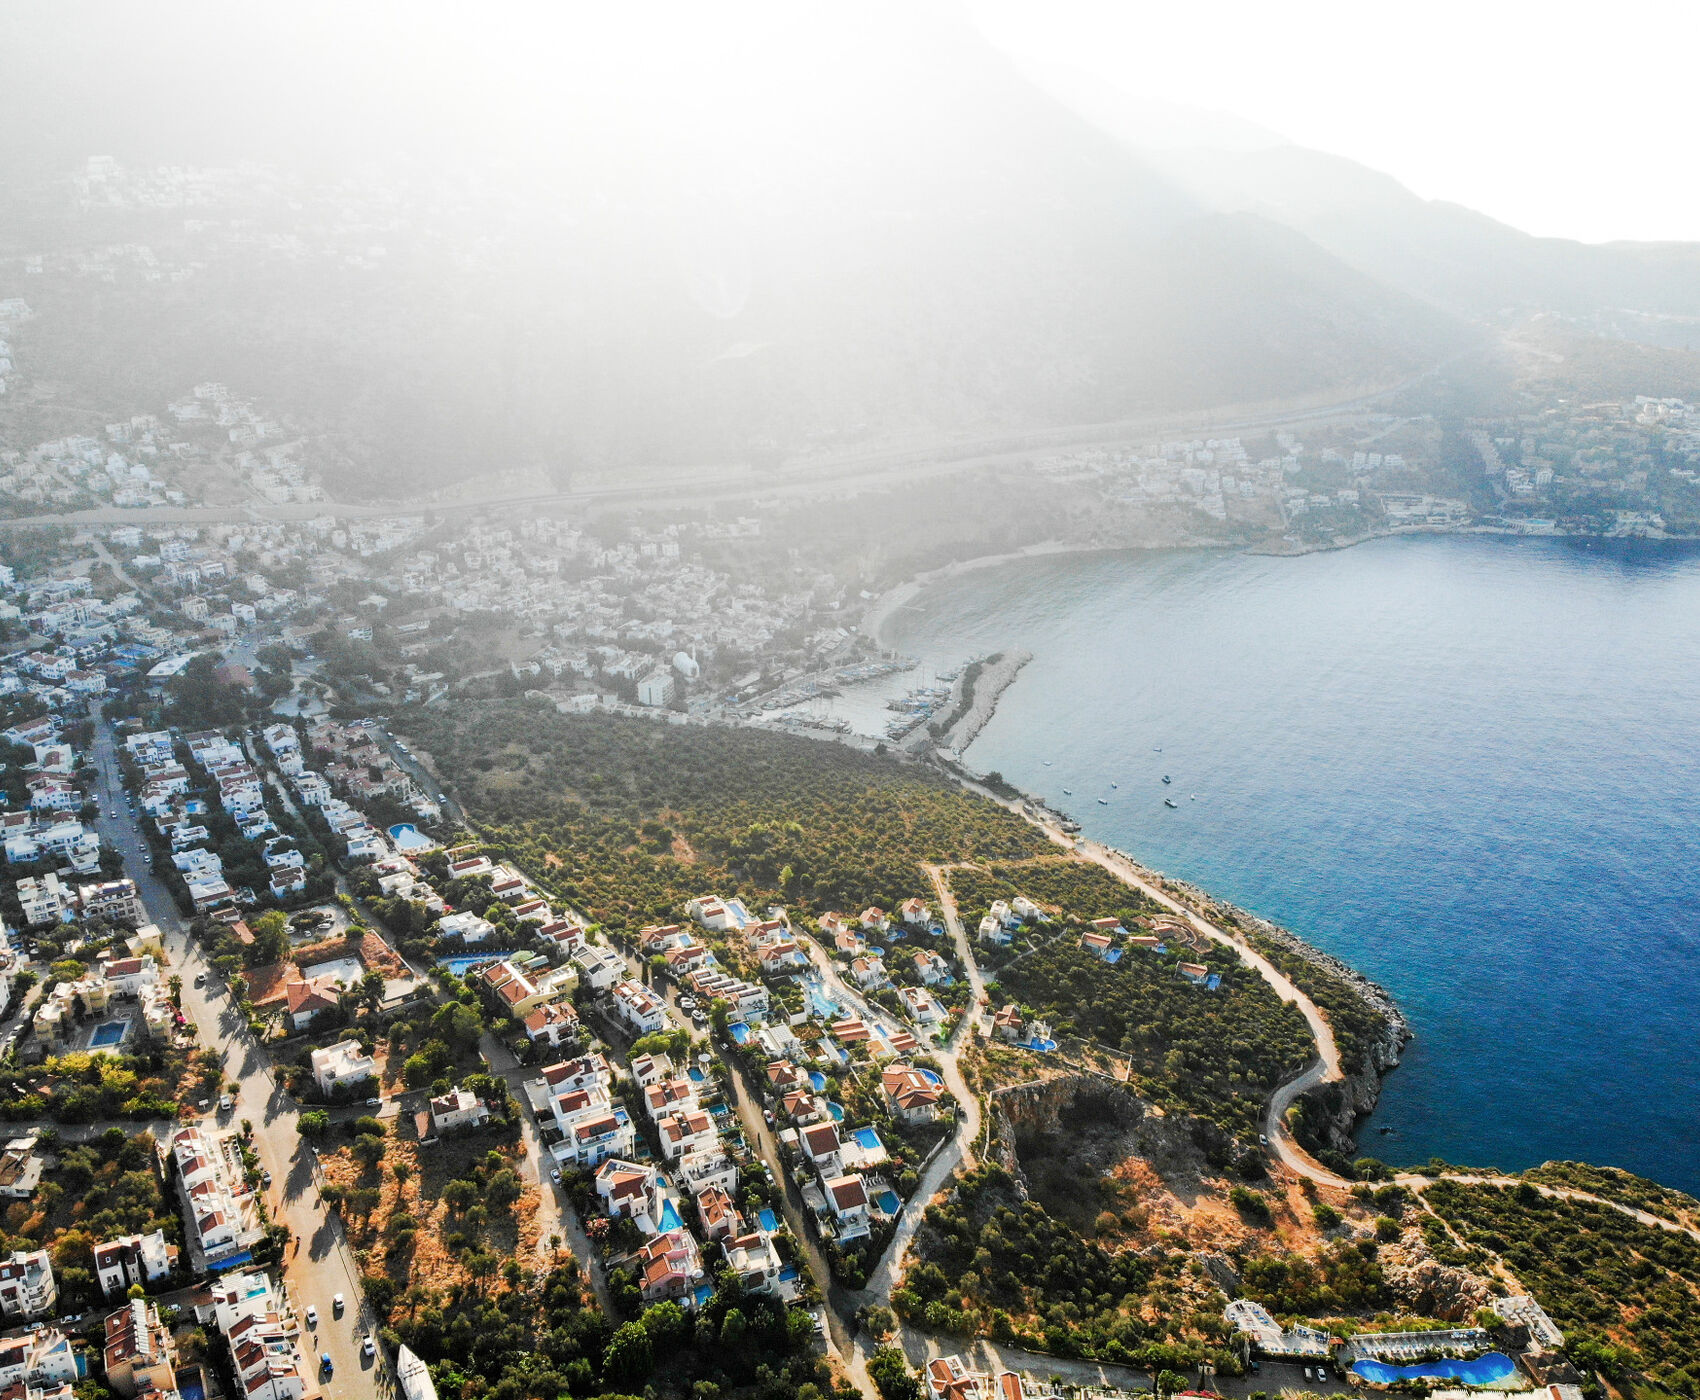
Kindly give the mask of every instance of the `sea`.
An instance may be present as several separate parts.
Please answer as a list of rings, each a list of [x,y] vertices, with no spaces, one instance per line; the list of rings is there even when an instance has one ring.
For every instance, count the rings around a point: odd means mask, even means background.
[[[1359,1141],[1362,1151],[1400,1165],[1430,1160],[1515,1170],[1559,1157],[1617,1165],[1695,1193],[1700,1180],[1700,554],[1689,546],[1423,535],[1296,557],[1189,551],[1056,555],[972,570],[930,586],[887,625],[886,641],[921,662],[897,689],[1001,648],[1022,646],[1034,655],[964,759],[1050,798],[1097,838],[1288,927],[1382,982],[1406,1011],[1416,1035]]]

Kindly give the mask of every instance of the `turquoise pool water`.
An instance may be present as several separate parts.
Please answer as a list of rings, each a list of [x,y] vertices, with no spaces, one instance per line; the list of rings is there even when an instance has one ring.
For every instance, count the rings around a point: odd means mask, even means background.
[[[511,953],[507,951],[499,951],[472,955],[460,955],[438,959],[438,965],[446,968],[458,976],[463,976],[468,969],[477,965],[509,957]]]
[[[387,833],[398,851],[405,853],[435,849],[437,843],[422,835],[412,823],[400,823],[389,828]]]
[[[747,1044],[751,1037],[750,1027],[745,1022],[734,1022],[729,1024],[728,1031],[736,1043],[740,1045]]]
[[[825,1090],[827,1082],[825,1075],[819,1071],[811,1070],[808,1074],[809,1080],[814,1091],[818,1093]]]
[[[834,1122],[842,1122],[844,1117],[844,1111],[843,1106],[833,1101],[828,1101],[828,1110]]]
[[[1373,1384],[1386,1385],[1405,1380],[1424,1380],[1437,1379],[1458,1380],[1468,1385],[1483,1386],[1493,1384],[1515,1373],[1515,1363],[1506,1355],[1499,1352],[1491,1352],[1468,1361],[1442,1360],[1407,1366],[1396,1366],[1368,1359],[1355,1362],[1352,1371]]]
[[[873,1203],[878,1210],[889,1216],[896,1216],[901,1208],[901,1203],[895,1192],[888,1189],[875,1194]]]
[[[879,1151],[883,1145],[876,1130],[871,1127],[864,1127],[853,1131],[850,1136],[860,1147],[867,1151]]]
[[[118,1045],[124,1038],[127,1028],[127,1023],[123,1021],[110,1021],[102,1023],[95,1028],[91,1036],[90,1045],[91,1049],[107,1048]]]
[[[936,1087],[940,1086],[942,1082],[940,1076],[930,1070],[922,1069],[919,1072],[924,1079],[930,1084]]]
[[[758,1212],[758,1221],[762,1230],[771,1234],[777,1230],[778,1224],[774,1211],[769,1208],[764,1208]]]
[[[682,1221],[672,1201],[668,1200],[664,1203],[658,1224],[660,1231],[665,1232],[682,1228]]]

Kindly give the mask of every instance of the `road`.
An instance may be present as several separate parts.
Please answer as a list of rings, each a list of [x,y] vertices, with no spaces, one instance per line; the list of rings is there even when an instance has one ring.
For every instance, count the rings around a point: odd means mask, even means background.
[[[0,520],[0,528],[13,527],[242,523],[255,520],[302,521],[329,515],[347,518],[392,516],[400,511],[432,513],[513,509],[537,510],[622,504],[644,499],[655,505],[685,505],[725,498],[770,497],[910,484],[921,478],[1025,461],[1034,453],[1136,444],[1167,433],[1229,435],[1356,412],[1410,387],[1476,350],[1460,351],[1400,383],[1355,391],[1348,398],[1318,402],[1227,406],[1214,410],[1190,410],[1121,421],[1077,424],[975,437],[928,434],[906,443],[870,450],[823,454],[770,471],[756,471],[747,465],[703,464],[648,479],[570,491],[401,502],[270,504],[142,509],[111,507]]]
[[[272,1078],[269,1059],[250,1035],[246,1021],[190,937],[169,892],[147,867],[148,847],[127,817],[112,729],[97,704],[90,708],[96,724],[91,754],[100,776],[100,816],[96,819],[103,841],[121,852],[150,919],[160,928],[172,970],[183,977],[181,1009],[197,1028],[199,1045],[222,1053],[226,1080],[238,1083],[233,1111],[218,1116],[222,1127],[247,1120],[253,1124],[253,1144],[263,1167],[274,1175],[266,1196],[272,1218],[289,1226],[294,1239],[284,1264],[284,1283],[296,1317],[303,1321],[302,1348],[309,1381],[317,1372],[316,1358],[324,1351],[333,1359],[334,1373],[317,1391],[327,1397],[389,1395],[394,1389],[387,1358],[367,1359],[360,1355],[360,1337],[374,1325],[359,1285],[359,1274],[340,1222],[318,1200],[316,1156],[297,1131],[298,1105]],[[342,1318],[333,1317],[332,1297],[340,1291],[349,1304]],[[316,1307],[320,1319],[316,1331],[307,1330],[304,1319],[308,1306]],[[205,974],[205,986],[194,985],[199,974]],[[105,814],[116,807],[117,819]]]

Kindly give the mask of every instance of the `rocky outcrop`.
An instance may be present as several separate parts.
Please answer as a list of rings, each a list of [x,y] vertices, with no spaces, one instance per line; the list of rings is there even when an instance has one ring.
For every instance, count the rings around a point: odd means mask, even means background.
[[[1405,1230],[1399,1239],[1382,1247],[1379,1256],[1385,1279],[1403,1308],[1422,1315],[1457,1322],[1470,1320],[1477,1309],[1488,1305],[1493,1294],[1489,1282],[1465,1269],[1440,1263],[1432,1257],[1420,1230],[1413,1228]]]
[[[1082,1115],[1113,1122],[1119,1129],[1132,1129],[1146,1119],[1149,1108],[1134,1093],[1111,1081],[1086,1074],[1067,1074],[1001,1089],[991,1096],[992,1127],[987,1155],[1010,1173],[1023,1200],[1029,1197],[1029,1185],[1021,1164],[1017,1144],[1019,1139],[1059,1136],[1067,1122]]]

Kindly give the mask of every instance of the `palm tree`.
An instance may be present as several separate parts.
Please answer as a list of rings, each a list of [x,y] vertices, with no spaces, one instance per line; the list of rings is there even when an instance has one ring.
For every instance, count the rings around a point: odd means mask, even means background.
[[[181,996],[183,984],[183,978],[179,975],[174,974],[170,978],[168,983],[170,999],[175,1007],[181,1008]]]

